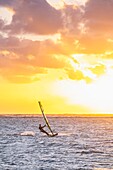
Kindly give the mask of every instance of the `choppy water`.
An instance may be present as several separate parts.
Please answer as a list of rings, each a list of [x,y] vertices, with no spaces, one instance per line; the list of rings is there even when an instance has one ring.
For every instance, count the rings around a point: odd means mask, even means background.
[[[58,118],[48,117],[51,124],[59,133],[59,135],[55,137],[48,137],[42,133],[39,132],[38,127],[38,123],[42,122],[42,118],[5,118],[1,117],[0,120],[0,170],[104,170],[113,169],[113,118],[75,118],[77,117],[71,118]],[[25,131],[30,131],[36,135],[32,136],[25,136],[19,134],[23,132],[28,133]]]

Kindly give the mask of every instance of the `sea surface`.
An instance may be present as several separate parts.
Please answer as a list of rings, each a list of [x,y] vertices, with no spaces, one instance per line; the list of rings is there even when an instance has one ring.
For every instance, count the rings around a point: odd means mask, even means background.
[[[113,118],[103,118],[97,117],[92,118],[84,117],[48,117],[51,126],[55,131],[59,133],[59,135],[55,137],[49,137],[39,131],[38,126],[39,123],[43,123],[42,117],[0,117],[0,170],[109,170],[113,169]]]

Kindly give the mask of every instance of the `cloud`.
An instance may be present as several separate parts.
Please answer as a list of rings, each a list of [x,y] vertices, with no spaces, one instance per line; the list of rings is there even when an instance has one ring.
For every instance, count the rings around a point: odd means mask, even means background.
[[[83,73],[79,70],[76,71],[70,70],[68,73],[69,78],[72,79],[76,80],[80,80],[84,79],[84,77]]]
[[[4,22],[1,18],[0,20],[0,30],[2,31],[5,23]]]
[[[37,78],[32,78],[31,76],[27,76],[19,75],[20,76],[16,75],[9,75],[5,78],[10,82],[13,83],[20,84],[33,83],[34,81],[38,81],[41,79]]]
[[[113,5],[113,0],[108,1],[104,0],[89,0],[84,7],[84,13],[81,21],[84,25],[86,32],[78,38],[80,44],[80,48],[78,50],[79,54],[80,52],[87,53],[103,53],[107,51],[112,50],[112,46],[111,45],[109,41],[108,43],[108,38],[113,37],[113,21],[112,23],[113,13],[112,7]]]
[[[76,50],[75,54],[76,53],[83,53],[90,54],[97,53],[97,54],[101,53],[105,53],[106,51],[110,51],[113,49],[112,44],[112,43],[108,41],[109,38],[113,39],[113,24],[112,20],[113,16],[113,12],[112,8],[113,4],[113,0],[108,1],[104,0],[88,0],[83,8],[83,5],[82,7],[74,8],[74,6],[67,6],[64,13],[65,13],[65,20],[66,24],[65,24],[67,29],[67,33],[63,34],[64,40],[64,42],[69,42],[68,44],[70,45],[71,43],[72,47],[69,48],[72,49],[75,48]],[[76,41],[78,41],[78,44],[75,44]],[[66,40],[67,37],[67,41]]]
[[[22,0],[17,3],[16,7],[12,6],[14,7],[15,13],[13,16],[12,21],[13,22],[4,29],[6,29],[11,33],[13,34],[26,33],[43,34],[45,34],[44,35],[57,33],[60,28],[61,28],[62,22],[61,18],[61,14],[59,10],[57,10],[51,6],[44,0],[27,0]]]
[[[17,79],[22,80],[26,75],[27,79],[24,81],[27,82],[28,78],[29,75],[31,80],[35,81],[38,80],[30,77],[37,77],[38,74],[47,74],[47,70],[51,68],[52,69],[58,69],[68,67],[70,67],[70,64],[68,62],[68,57],[64,55],[56,55],[61,53],[62,49],[60,49],[59,45],[58,45],[53,42],[49,40],[44,41],[42,42],[38,41],[26,40],[19,40],[18,38],[12,37],[5,38],[1,36],[0,41],[0,74],[7,79],[13,81],[15,77],[16,81]]]
[[[75,71],[72,69],[68,70],[67,71],[68,77],[73,80],[75,80],[79,81],[83,80],[87,83],[91,83],[92,81],[93,80],[89,77],[84,75],[82,71],[78,70]]]
[[[42,68],[37,66],[35,66],[28,64],[20,62],[19,61],[19,55],[18,57],[15,53],[8,51],[0,51],[0,75],[4,78],[11,82],[16,83],[30,83],[34,81],[38,81],[39,80],[38,75],[43,74],[47,74],[47,70],[46,68]]]
[[[14,3],[17,3],[19,1],[17,0],[0,0],[0,6],[5,7],[13,7]]]
[[[53,34],[59,32],[67,33],[70,32],[71,34],[75,34],[75,30],[78,31],[78,24],[81,18],[81,12],[80,8],[74,5],[65,5],[64,8],[62,8],[58,10],[53,7],[45,0],[21,0],[19,1],[15,0],[9,1],[11,0],[4,0],[6,1],[1,0],[0,5],[2,7],[4,7],[12,9],[14,12],[14,14],[12,18],[12,22],[11,24],[6,26],[5,29],[9,32],[13,34],[27,33],[42,34],[42,35]]]
[[[40,68],[43,74],[47,74],[47,70],[51,68],[54,69],[63,69],[67,71],[68,76],[70,79],[79,81],[84,80],[88,83],[92,81],[90,77],[84,74],[83,70],[78,70],[74,71],[71,65],[71,61],[76,65],[82,64],[77,60],[71,57],[73,53],[74,54],[80,53],[85,54],[98,54],[104,53],[113,49],[112,44],[108,39],[112,40],[113,34],[113,24],[112,20],[113,16],[113,9],[112,11],[113,0],[109,1],[103,0],[89,0],[84,7],[79,7],[72,5],[65,5],[64,8],[56,9],[49,4],[46,0],[19,0],[21,1],[13,0],[0,0],[0,6],[13,9],[14,11],[11,23],[6,25],[2,19],[0,21],[0,28],[3,33],[7,30],[7,36],[3,37],[1,34],[0,39],[0,71],[3,76],[9,79],[18,79],[22,80],[26,75],[27,77],[26,82],[31,80],[35,81],[31,77],[36,74],[40,74]],[[56,42],[51,41],[53,40],[34,41],[26,39],[20,39],[16,37],[16,34],[31,34],[38,35],[53,35],[58,32],[62,37]],[[105,73],[105,65],[94,65],[94,67],[90,67],[88,68],[92,74],[101,75]],[[106,58],[113,58],[112,55],[106,55]],[[102,55],[98,55],[98,58],[102,58]],[[93,56],[87,55],[91,58]],[[12,75],[10,77],[8,72]]]
[[[78,44],[75,42],[78,42],[78,38],[81,34],[81,30],[79,29],[79,25],[81,21],[82,17],[83,14],[81,10],[78,6],[72,5],[65,5],[63,9],[61,9],[62,17],[63,26],[61,30],[60,29],[61,36],[61,40],[62,46],[66,47],[65,48],[65,50],[68,54],[72,54],[77,52],[77,50]]]
[[[109,53],[103,56],[105,57],[102,58],[107,59],[109,59],[107,60],[112,59],[113,59],[113,51]]]
[[[113,16],[113,12],[112,8],[113,4],[113,0],[105,1],[107,0],[89,0],[86,4],[85,9],[85,13],[84,17],[87,21],[87,25],[89,29],[89,31],[96,33],[100,33],[102,35],[104,32],[105,34],[106,37],[106,33],[112,34],[113,36],[113,24],[112,20]]]
[[[21,44],[21,42],[18,38],[14,37],[8,37],[4,38],[1,34],[0,39],[0,49],[4,49],[4,50],[18,48]]]
[[[0,42],[0,48],[3,53],[0,54],[3,56],[5,55],[6,60],[14,58],[13,59],[13,61],[20,63],[33,65],[34,66],[44,67],[51,68],[62,68],[64,67],[66,63],[65,60],[61,60],[60,58],[62,57],[56,57],[57,54],[62,54],[63,56],[63,49],[58,45],[52,41],[51,40],[47,40],[42,42],[40,41],[24,40],[20,40],[17,38],[13,37],[3,38],[1,35]],[[4,50],[9,52],[5,54],[4,51]]]
[[[90,0],[86,2],[85,6],[65,5],[64,8],[56,9],[49,4],[46,0],[23,0],[19,1],[15,0],[9,1],[11,0],[4,0],[6,1],[1,0],[0,5],[4,7],[11,8],[15,11],[14,15],[13,15],[11,24],[5,26],[3,31],[8,31],[7,33],[12,35],[21,34],[26,34],[24,33],[30,34],[43,35],[59,33],[61,34],[61,45],[66,48],[62,48],[61,52],[66,54],[73,53],[84,53],[88,54],[99,53],[103,53],[112,49],[112,45],[107,39],[113,37],[113,24],[112,20],[113,16],[113,9],[112,11],[113,0],[109,1],[103,0]],[[0,22],[0,27],[3,27],[3,23]]]
[[[14,11],[11,24],[7,25],[4,26],[4,30],[3,31],[9,35],[13,36],[17,34],[27,34],[44,35],[60,33],[62,38],[61,37],[61,42],[62,46],[65,46],[65,49],[62,48],[62,52],[66,54],[66,53],[70,54],[70,51],[75,52],[76,45],[75,44],[76,37],[80,34],[79,25],[79,23],[81,19],[81,15],[82,15],[81,11],[77,6],[71,5],[67,5],[62,9],[57,10],[44,0],[30,0],[12,1],[12,4],[11,2],[7,0],[8,1],[1,1],[1,6],[13,9]]]
[[[64,51],[66,51],[63,53],[70,53],[67,51],[74,51],[75,53],[75,40],[78,35],[79,35],[80,31],[78,27],[79,27],[79,23],[81,18],[81,11],[77,6],[71,5],[67,5],[62,9],[57,10],[44,0],[26,0],[20,0],[22,1],[9,2],[10,1],[1,2],[1,5],[6,7],[7,6],[13,9],[14,11],[14,15],[13,15],[11,24],[5,26],[4,28],[4,32],[6,32],[11,35],[22,34],[32,34],[41,35],[54,34],[58,32],[61,34],[62,40],[61,38],[62,46],[66,47]],[[70,50],[65,50],[68,49]]]
[[[79,33],[79,30],[78,25],[81,19],[82,15],[82,13],[79,7],[72,5],[64,5],[66,6],[62,9],[61,9],[63,21],[63,27],[64,25],[63,29],[63,33],[67,35],[75,35],[75,33]]]
[[[101,64],[99,65],[97,65],[91,68],[88,68],[93,72],[91,73],[98,75],[96,76],[100,76],[104,74],[105,74],[106,69],[105,65]]]
[[[112,44],[107,41],[105,37],[101,37],[90,35],[86,34],[88,35],[82,35],[84,36],[80,37],[79,42],[80,45],[78,49],[77,50],[78,53],[91,54],[98,54],[105,53],[107,51],[112,50]]]

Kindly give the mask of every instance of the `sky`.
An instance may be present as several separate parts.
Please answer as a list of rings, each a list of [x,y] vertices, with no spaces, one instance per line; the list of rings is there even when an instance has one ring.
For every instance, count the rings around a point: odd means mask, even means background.
[[[113,0],[0,0],[0,93],[1,91],[0,100],[0,114],[35,114],[40,113],[39,107],[37,101],[41,101],[45,109],[46,113],[55,114],[61,114],[106,113],[113,113],[113,12],[112,8],[113,4]]]

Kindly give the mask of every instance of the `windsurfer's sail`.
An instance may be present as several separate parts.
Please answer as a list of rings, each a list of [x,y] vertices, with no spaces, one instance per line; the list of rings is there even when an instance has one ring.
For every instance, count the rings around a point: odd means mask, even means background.
[[[53,133],[52,129],[51,128],[47,118],[44,112],[44,110],[42,106],[40,101],[38,101],[42,114],[46,124],[51,133],[50,137],[51,136],[55,136],[59,134],[57,133]]]

